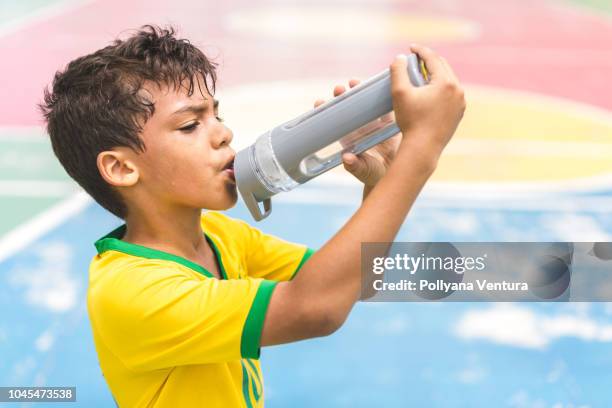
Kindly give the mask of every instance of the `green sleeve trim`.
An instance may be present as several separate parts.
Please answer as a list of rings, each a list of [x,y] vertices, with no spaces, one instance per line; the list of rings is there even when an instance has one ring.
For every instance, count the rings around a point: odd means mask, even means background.
[[[291,280],[296,276],[298,272],[308,259],[314,254],[315,250],[308,247],[296,269],[293,273],[290,279]]]
[[[243,330],[241,340],[241,354],[242,358],[248,358],[259,359],[260,355],[260,344],[264,321],[271,296],[278,282],[275,281],[263,280],[260,284],[247,317]]]

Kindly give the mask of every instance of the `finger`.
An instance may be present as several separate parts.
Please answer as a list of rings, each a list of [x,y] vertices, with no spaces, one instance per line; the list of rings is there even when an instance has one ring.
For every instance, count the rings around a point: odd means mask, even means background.
[[[352,153],[343,153],[342,158],[343,164],[345,169],[356,177],[359,178],[365,175],[365,164],[363,159],[359,157]]]
[[[317,99],[314,103],[314,107],[316,108],[326,102],[324,101],[326,100],[321,99]]]
[[[350,166],[354,164],[354,163],[358,161],[358,159],[356,155],[352,153],[344,153],[342,156],[342,160],[345,165],[349,165]]]
[[[449,70],[448,64],[445,58],[441,56],[439,56],[439,58],[441,62],[445,72],[448,78],[449,76],[450,78],[451,74]]]
[[[338,96],[346,91],[345,87],[341,85],[336,85],[334,88],[333,93],[334,97]]]
[[[352,88],[358,85],[361,81],[353,78],[354,79],[350,79],[348,83],[350,88]]]
[[[393,93],[404,92],[408,92],[414,88],[409,78],[407,71],[407,55],[398,55],[393,62],[390,67],[391,87]]]
[[[437,53],[436,53],[431,49],[427,47],[415,44],[410,46],[411,51],[415,52],[425,63],[427,70],[432,81],[436,81],[442,78],[447,76],[445,67]]]
[[[452,68],[445,57],[441,57],[442,62],[446,69],[449,77],[450,78],[455,82],[458,84],[460,82],[458,78]]]

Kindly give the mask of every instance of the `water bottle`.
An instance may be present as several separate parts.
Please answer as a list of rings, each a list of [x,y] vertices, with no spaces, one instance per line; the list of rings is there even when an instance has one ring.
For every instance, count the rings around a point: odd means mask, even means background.
[[[234,168],[237,187],[248,209],[257,222],[265,218],[272,212],[271,197],[279,192],[286,192],[318,176],[342,163],[342,154],[348,152],[359,154],[398,133],[400,130],[390,114],[392,105],[390,71],[387,69],[355,87],[310,111],[303,114],[266,132],[257,138],[255,143],[240,151],[235,155]],[[413,86],[425,86],[428,81],[428,73],[422,60],[416,54],[410,53],[408,57],[408,74]],[[263,212],[259,204],[263,202]]]

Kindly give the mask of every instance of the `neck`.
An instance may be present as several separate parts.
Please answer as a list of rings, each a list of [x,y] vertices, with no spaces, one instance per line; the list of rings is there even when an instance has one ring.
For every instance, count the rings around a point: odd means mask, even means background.
[[[201,210],[190,208],[176,208],[171,210],[157,206],[150,208],[135,208],[126,218],[127,231],[122,240],[132,243],[170,252],[186,258],[194,258],[202,248],[206,246],[206,241],[201,228]]]

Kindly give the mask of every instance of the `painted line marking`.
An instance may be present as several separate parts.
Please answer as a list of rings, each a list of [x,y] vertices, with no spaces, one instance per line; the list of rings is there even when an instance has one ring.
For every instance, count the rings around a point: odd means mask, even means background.
[[[21,197],[62,197],[74,192],[78,191],[78,187],[73,183],[69,182],[55,181],[21,180],[0,180],[0,196]]]
[[[0,238],[0,264],[7,259],[16,253],[22,250],[33,242],[37,240],[45,234],[63,223],[71,217],[83,211],[93,200],[84,192],[79,192],[46,210],[38,214],[26,222],[18,226]]]

